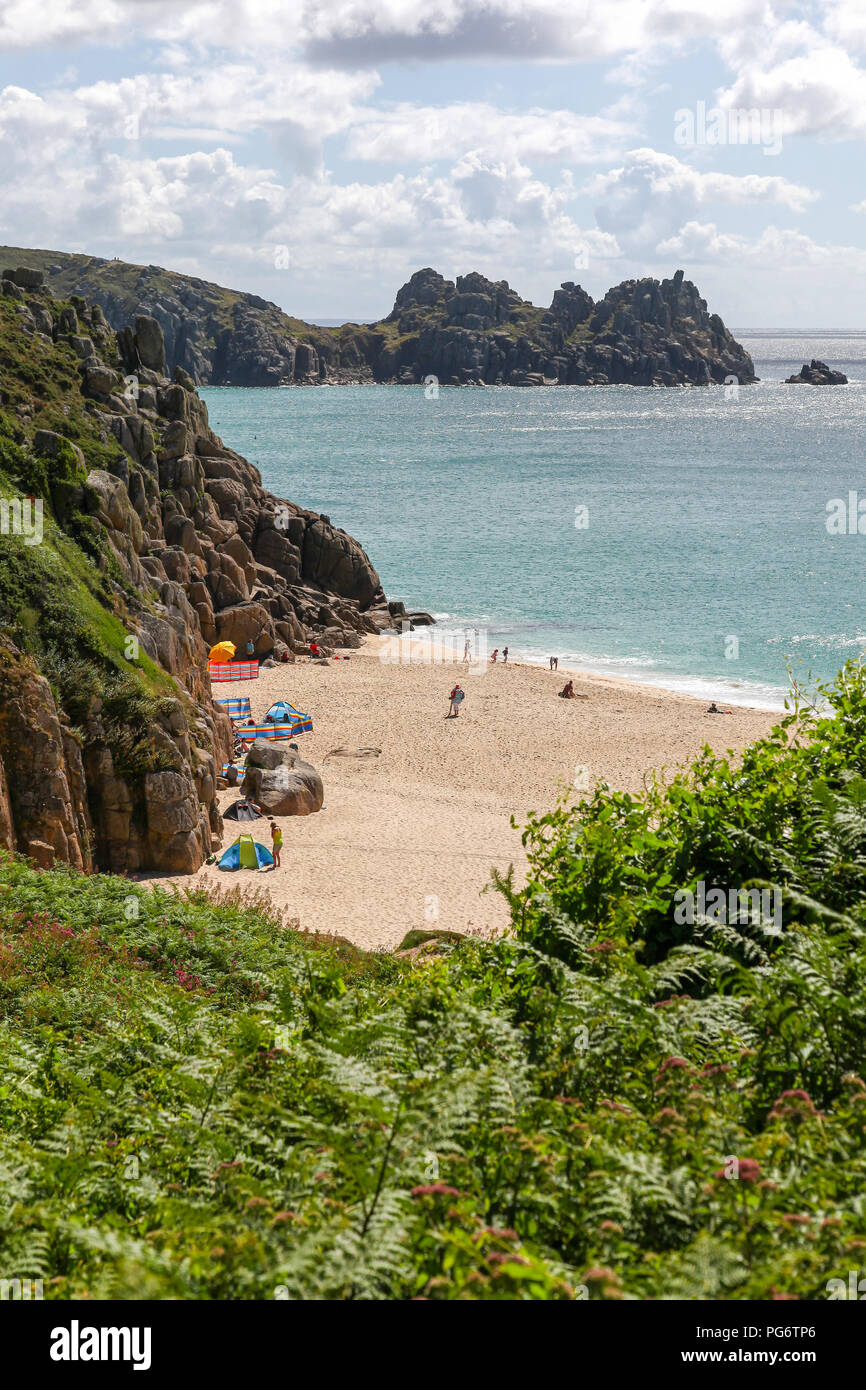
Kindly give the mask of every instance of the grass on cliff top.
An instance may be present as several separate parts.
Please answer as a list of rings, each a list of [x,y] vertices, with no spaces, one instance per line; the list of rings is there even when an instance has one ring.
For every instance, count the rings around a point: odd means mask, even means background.
[[[495,942],[467,941],[413,964],[305,938],[277,918],[264,898],[149,893],[123,879],[39,871],[0,857],[0,1047],[7,1062],[0,1093],[0,1266],[4,1277],[41,1278],[53,1298],[731,1299],[827,1298],[829,1281],[861,1267],[866,1246],[866,1084],[861,1076],[866,1028],[866,695],[862,668],[850,666],[830,694],[834,717],[793,711],[735,767],[706,751],[691,773],[637,797],[605,791],[529,823],[529,885],[511,896],[513,935]],[[768,884],[782,891],[782,920],[678,921],[674,905],[701,880],[724,887]]]

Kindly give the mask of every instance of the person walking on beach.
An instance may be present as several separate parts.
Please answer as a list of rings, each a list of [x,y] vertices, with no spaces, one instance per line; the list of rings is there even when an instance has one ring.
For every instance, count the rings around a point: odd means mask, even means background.
[[[272,840],[273,865],[275,869],[281,867],[281,851],[283,840],[282,830],[272,818],[270,825]]]
[[[460,685],[456,684],[450,693],[449,699],[450,703],[449,713],[447,718],[458,717],[459,713],[459,707],[465,697],[465,693]]]
[[[468,664],[470,660],[471,646],[471,639],[467,637],[464,645],[463,662]]]
[[[491,654],[491,660],[493,664],[496,664],[498,656],[498,648],[493,650]]]
[[[507,665],[509,650],[508,645],[503,650],[502,657],[503,655],[503,664]]]
[[[549,659],[550,669],[551,671],[558,670],[558,657],[551,656]]]

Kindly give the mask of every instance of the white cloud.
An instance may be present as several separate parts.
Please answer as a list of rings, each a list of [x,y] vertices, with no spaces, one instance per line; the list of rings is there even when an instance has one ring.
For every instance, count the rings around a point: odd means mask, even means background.
[[[863,138],[866,133],[866,72],[847,49],[804,21],[785,25],[765,35],[765,42],[745,49],[739,37],[722,44],[722,50],[737,75],[720,94],[719,101],[723,107],[758,108],[777,111],[785,134],[815,134],[828,139]]]
[[[622,247],[636,255],[649,250],[689,219],[697,208],[707,204],[743,205],[757,203],[773,203],[800,211],[818,196],[813,191],[777,176],[724,174],[716,171],[702,172],[670,155],[645,148],[630,152],[622,166],[592,177],[585,186],[585,191],[596,200],[596,215],[599,226],[616,237]]]
[[[711,202],[738,204],[773,202],[800,212],[819,196],[815,191],[777,176],[766,176],[754,174],[734,175],[716,171],[702,172],[670,155],[646,148],[630,151],[624,165],[607,173],[594,176],[587,185],[587,191],[598,197],[609,197],[625,187],[640,187],[648,196],[666,198],[687,197],[696,204]]]
[[[168,45],[179,55],[185,47],[200,51],[229,47],[245,52],[299,49],[315,61],[337,62],[347,67],[374,65],[396,59],[434,60],[449,57],[555,61],[594,61],[720,37],[735,26],[748,31],[768,16],[768,0],[731,0],[723,7],[710,7],[702,0],[620,0],[606,5],[587,0],[424,0],[376,0],[305,0],[288,6],[283,0],[171,0],[55,0],[6,0],[0,15],[0,49],[26,49],[38,44],[121,44],[144,38]],[[796,0],[773,0],[772,13],[781,13]]]
[[[390,111],[365,114],[355,122],[348,136],[346,152],[350,158],[381,162],[432,161],[458,157],[471,148],[511,158],[570,163],[585,163],[614,158],[634,130],[632,123],[601,116],[584,116],[565,110],[531,109],[522,113],[506,112],[483,102],[463,102],[445,106],[424,106],[402,103]]]
[[[831,271],[842,276],[866,271],[866,250],[858,247],[821,244],[804,234],[770,225],[757,237],[751,238],[742,235],[720,232],[715,224],[692,221],[683,226],[677,234],[661,242],[655,249],[660,256],[671,256],[697,264],[717,263],[737,264],[746,260],[764,268],[768,273],[781,266],[788,272],[796,270]]]

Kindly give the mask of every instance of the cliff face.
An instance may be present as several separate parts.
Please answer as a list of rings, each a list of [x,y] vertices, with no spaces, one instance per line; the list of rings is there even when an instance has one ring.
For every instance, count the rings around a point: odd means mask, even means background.
[[[35,268],[5,271],[0,282],[0,843],[48,864],[58,859],[84,869],[193,871],[222,835],[215,795],[219,766],[231,753],[230,723],[211,700],[206,651],[216,640],[229,639],[241,648],[252,639],[259,659],[293,657],[311,638],[350,646],[390,625],[391,617],[377,574],[361,546],[327,519],[267,493],[257,470],[215,436],[191,378],[181,367],[166,375],[164,338],[156,320],[144,315],[115,335],[99,306],[53,299]]]
[[[756,380],[751,359],[679,270],[672,279],[627,281],[611,289],[597,305],[579,285],[563,283],[546,311],[524,300],[504,281],[492,282],[476,272],[449,282],[431,268],[418,271],[398,293],[392,312],[378,324],[320,328],[290,317],[266,300],[162,269],[57,252],[0,248],[6,260],[22,259],[44,271],[55,293],[77,294],[102,308],[111,326],[120,329],[139,315],[155,317],[163,331],[169,372],[180,366],[199,384],[251,386],[353,382],[419,383],[432,374],[443,384],[563,384],[704,385],[734,376],[743,384]]]

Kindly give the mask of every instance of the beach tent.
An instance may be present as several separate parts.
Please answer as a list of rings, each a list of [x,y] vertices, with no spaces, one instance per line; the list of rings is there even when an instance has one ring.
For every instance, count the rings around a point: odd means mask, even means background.
[[[238,800],[223,812],[224,818],[240,821],[252,821],[260,818],[260,813],[250,802],[243,800]]]
[[[254,840],[250,834],[241,834],[238,838],[223,854],[217,863],[220,870],[237,870],[242,868],[259,869],[273,864],[273,856],[267,848]]]
[[[247,718],[251,717],[250,697],[240,697],[238,698],[224,698],[218,699],[214,702],[225,710],[229,715],[233,719]]]
[[[209,662],[220,664],[230,662],[236,651],[236,647],[232,642],[224,641],[213,646],[209,652]]]
[[[291,727],[292,736],[305,732],[312,732],[313,726],[311,717],[297,709],[287,701],[281,700],[272,705],[264,717],[266,723],[288,723]]]

